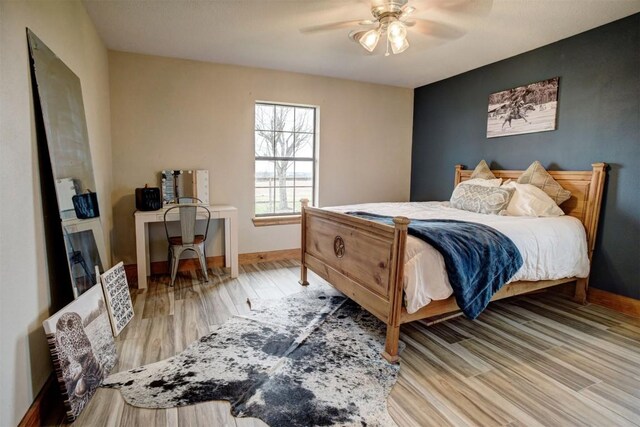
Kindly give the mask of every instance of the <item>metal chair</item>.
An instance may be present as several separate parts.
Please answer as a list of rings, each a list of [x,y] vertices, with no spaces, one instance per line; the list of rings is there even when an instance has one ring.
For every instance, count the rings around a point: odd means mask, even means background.
[[[189,250],[194,251],[197,255],[206,281],[208,281],[208,277],[205,254],[205,242],[207,237],[211,213],[207,206],[191,203],[189,204],[178,204],[169,208],[165,211],[164,218],[165,231],[169,245],[171,280],[170,286],[173,286],[177,272],[180,258],[183,252]],[[167,217],[170,212],[177,209],[179,213],[181,233],[179,236],[170,236],[167,223]],[[196,220],[200,212],[201,216],[200,219],[206,220],[206,228],[204,234],[196,234]]]
[[[65,228],[62,226],[65,241],[70,269],[71,280],[73,281],[73,285],[78,291],[78,295],[79,295],[95,284],[96,280],[95,274],[90,270],[86,261],[81,251],[74,248],[71,237]],[[74,272],[74,267],[79,264],[80,265],[85,274],[82,279],[82,284],[80,281],[80,277],[75,277]]]
[[[195,204],[203,204],[202,200],[196,197],[186,196],[181,196],[176,198],[175,198],[169,203],[174,204],[182,204],[186,203]]]
[[[169,205],[173,205],[189,203],[192,204],[203,204],[202,200],[196,197],[188,196],[180,196],[175,198],[168,202]],[[170,267],[171,265],[172,261],[172,253],[171,248],[169,245],[167,256],[167,262]],[[203,253],[206,261],[206,247]],[[171,272],[171,267],[170,270]]]

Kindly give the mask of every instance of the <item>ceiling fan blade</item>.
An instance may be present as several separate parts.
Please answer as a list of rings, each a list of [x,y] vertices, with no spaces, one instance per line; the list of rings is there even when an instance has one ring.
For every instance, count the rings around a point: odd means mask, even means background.
[[[371,25],[377,23],[376,20],[370,24],[368,22],[370,21],[360,20],[352,20],[350,21],[344,21],[314,26],[302,28],[301,27],[300,32],[305,33],[313,33],[340,29],[344,29],[353,27],[357,25]]]
[[[421,11],[432,9],[439,9],[443,11],[462,14],[478,16],[485,16],[491,11],[493,4],[493,0],[425,0],[422,2],[418,0],[418,9]]]
[[[422,19],[413,19],[404,23],[405,25],[422,33],[430,36],[447,39],[456,39],[462,37],[465,33],[465,31],[450,25],[430,20]]]

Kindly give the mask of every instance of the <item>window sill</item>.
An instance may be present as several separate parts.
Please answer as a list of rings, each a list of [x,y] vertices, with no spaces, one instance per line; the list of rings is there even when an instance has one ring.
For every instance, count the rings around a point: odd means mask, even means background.
[[[258,227],[280,225],[301,224],[301,215],[297,215],[276,216],[270,217],[256,217],[252,219],[254,226]]]

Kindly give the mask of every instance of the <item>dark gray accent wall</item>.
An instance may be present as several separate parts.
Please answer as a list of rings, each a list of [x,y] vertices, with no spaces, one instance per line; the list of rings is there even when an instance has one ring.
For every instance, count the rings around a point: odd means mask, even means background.
[[[543,47],[415,90],[411,186],[411,200],[447,200],[452,192],[455,164],[463,164],[472,169],[483,158],[495,169],[525,169],[536,159],[551,170],[589,170],[593,162],[605,162],[610,165],[605,191],[597,244],[592,267],[591,286],[633,298],[640,299],[640,13]],[[491,93],[550,78],[560,76],[559,86],[557,130],[490,139],[486,139],[487,101]]]

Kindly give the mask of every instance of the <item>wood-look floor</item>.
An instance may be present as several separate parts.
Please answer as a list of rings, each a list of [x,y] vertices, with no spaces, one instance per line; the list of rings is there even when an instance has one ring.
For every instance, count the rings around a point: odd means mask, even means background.
[[[427,327],[421,322],[403,325],[401,338],[407,345],[401,356],[400,377],[388,400],[388,410],[399,426],[540,426],[590,425],[595,426],[640,425],[640,319],[632,318],[596,305],[579,306],[559,295],[543,293],[494,303],[475,321],[458,318]],[[239,278],[232,279],[220,269],[211,269],[209,284],[203,281],[199,271],[182,272],[174,288],[168,287],[169,276],[153,277],[146,291],[134,291],[135,319],[116,340],[120,359],[114,372],[161,360],[182,351],[187,345],[234,314],[248,311],[247,299],[272,299],[306,290],[297,284],[299,269],[297,261],[283,261],[242,266]],[[265,426],[260,420],[231,417],[229,403],[211,402],[186,407],[161,410],[144,410],[127,405],[116,390],[99,389],[75,425],[136,426]],[[328,285],[310,272],[311,288]]]

